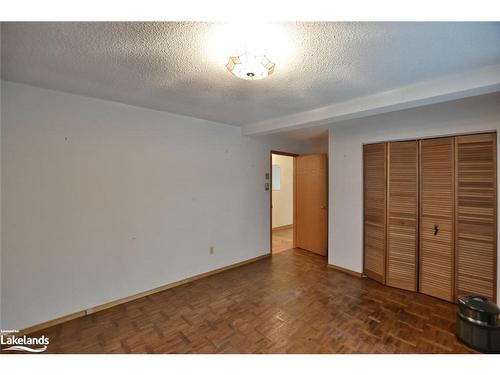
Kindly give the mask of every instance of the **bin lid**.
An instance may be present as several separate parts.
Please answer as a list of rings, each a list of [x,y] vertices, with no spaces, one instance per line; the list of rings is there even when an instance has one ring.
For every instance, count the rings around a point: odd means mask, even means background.
[[[471,309],[477,311],[495,315],[500,313],[500,308],[494,303],[486,298],[482,296],[474,295],[470,295],[464,296],[458,298],[459,303],[462,304]]]

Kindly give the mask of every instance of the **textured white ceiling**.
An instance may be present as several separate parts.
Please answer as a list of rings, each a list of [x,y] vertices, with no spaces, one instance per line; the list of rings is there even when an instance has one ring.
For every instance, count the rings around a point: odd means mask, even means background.
[[[216,63],[210,54],[210,37],[219,25],[210,23],[176,22],[152,23],[2,23],[2,78],[9,80],[171,112],[236,125],[243,125],[288,115],[419,82],[500,63],[500,23],[283,23],[291,43],[293,58],[285,65],[277,65],[274,75],[263,81],[242,81],[229,74],[223,64]]]

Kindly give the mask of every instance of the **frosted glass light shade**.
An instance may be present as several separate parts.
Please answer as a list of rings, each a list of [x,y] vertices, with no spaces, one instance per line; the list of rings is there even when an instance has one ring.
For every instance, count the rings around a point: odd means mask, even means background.
[[[275,64],[269,60],[266,56],[261,54],[259,55],[253,54],[249,52],[246,52],[238,56],[231,56],[226,66],[229,71],[237,77],[246,80],[259,80],[267,77],[274,72]]]

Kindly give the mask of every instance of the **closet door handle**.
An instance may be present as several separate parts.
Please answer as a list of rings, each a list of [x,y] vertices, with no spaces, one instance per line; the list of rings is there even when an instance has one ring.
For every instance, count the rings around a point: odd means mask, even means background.
[[[439,226],[440,225],[436,224],[434,226],[434,235],[435,237],[438,233],[439,231]]]

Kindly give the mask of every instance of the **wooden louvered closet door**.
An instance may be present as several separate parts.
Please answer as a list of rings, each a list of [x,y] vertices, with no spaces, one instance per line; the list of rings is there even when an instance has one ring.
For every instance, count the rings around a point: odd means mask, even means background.
[[[364,157],[364,271],[365,275],[380,282],[385,283],[385,260],[386,238],[386,149],[386,143],[364,145],[363,149]]]
[[[453,232],[454,220],[454,157],[453,153],[454,143],[453,137],[422,140],[420,144],[420,215],[419,292],[453,302],[454,250],[454,236]]]
[[[456,251],[456,296],[473,293],[496,300],[496,173],[496,133],[474,135],[458,136],[455,141],[456,165]]]
[[[386,285],[413,291],[417,290],[417,259],[418,205],[418,141],[406,141],[404,142],[392,142],[388,144],[388,193],[387,212],[388,216],[387,229],[387,248]]]

